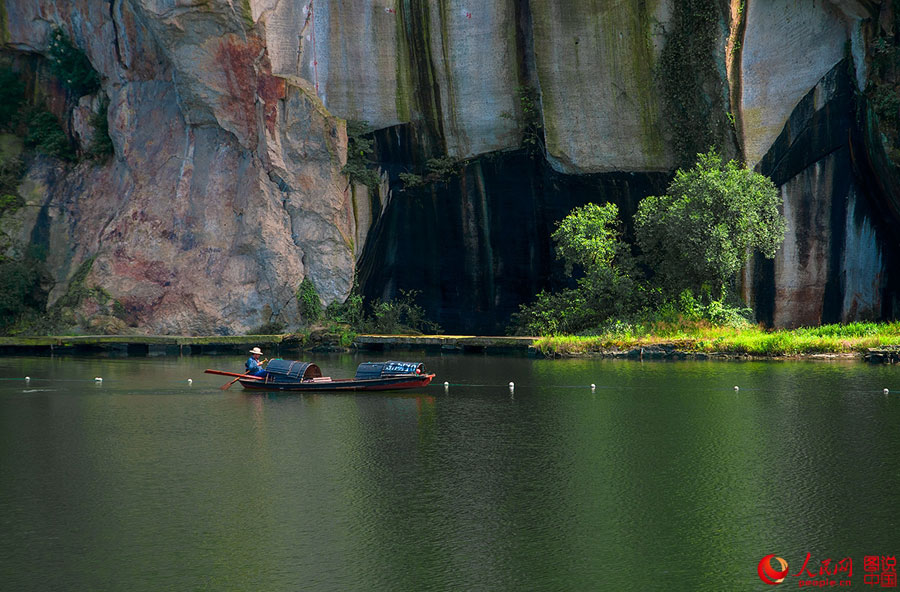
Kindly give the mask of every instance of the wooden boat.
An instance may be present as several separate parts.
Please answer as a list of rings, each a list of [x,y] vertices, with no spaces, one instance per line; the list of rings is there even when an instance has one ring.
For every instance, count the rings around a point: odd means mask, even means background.
[[[426,373],[423,363],[390,361],[386,362],[367,362],[360,364],[354,378],[338,378],[324,377],[319,367],[313,363],[289,360],[273,359],[266,365],[266,377],[258,377],[207,369],[206,373],[239,377],[238,381],[246,390],[286,391],[378,391],[408,389],[427,386],[436,375]]]

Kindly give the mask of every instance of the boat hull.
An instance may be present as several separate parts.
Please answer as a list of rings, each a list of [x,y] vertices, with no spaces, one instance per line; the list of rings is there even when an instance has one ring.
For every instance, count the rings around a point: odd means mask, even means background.
[[[238,379],[244,389],[255,391],[288,391],[325,392],[348,391],[377,391],[400,390],[425,387],[433,380],[435,374],[399,376],[361,380],[351,379],[344,379],[325,381],[309,381],[295,382],[260,380]]]

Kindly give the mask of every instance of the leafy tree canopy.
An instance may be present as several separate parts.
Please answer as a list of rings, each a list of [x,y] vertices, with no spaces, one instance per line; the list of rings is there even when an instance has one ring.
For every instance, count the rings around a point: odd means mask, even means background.
[[[676,294],[685,289],[700,291],[704,285],[719,289],[730,284],[751,251],[757,251],[771,259],[784,239],[786,223],[779,211],[780,197],[771,180],[732,161],[726,162],[714,151],[699,155],[694,168],[678,171],[669,186],[667,195],[646,197],[639,205],[635,220],[636,238],[650,268],[655,271],[657,283],[664,293]]]
[[[618,207],[610,202],[600,206],[590,203],[575,209],[559,223],[557,230],[551,236],[556,243],[558,257],[564,260],[567,273],[571,273],[574,265],[578,265],[588,273],[597,269],[611,267],[617,252],[621,248],[618,229]]]

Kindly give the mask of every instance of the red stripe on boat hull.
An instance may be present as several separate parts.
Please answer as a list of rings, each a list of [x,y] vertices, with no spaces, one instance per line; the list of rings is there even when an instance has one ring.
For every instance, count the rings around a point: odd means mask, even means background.
[[[286,383],[269,382],[241,379],[239,381],[244,389],[258,391],[291,391],[300,392],[304,391],[313,392],[344,391],[376,391],[399,390],[426,387],[433,379],[435,374],[429,374],[418,376],[381,378],[366,380],[336,380],[328,382],[308,382]]]

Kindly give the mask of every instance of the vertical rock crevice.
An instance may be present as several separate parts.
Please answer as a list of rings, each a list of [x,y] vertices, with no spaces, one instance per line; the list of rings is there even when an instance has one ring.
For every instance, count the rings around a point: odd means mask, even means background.
[[[725,54],[726,41],[732,37],[732,9],[718,0],[683,0],[674,3],[670,22],[666,28],[665,39],[658,63],[658,75],[662,85],[665,109],[676,160],[676,167],[692,166],[698,154],[714,148],[731,159],[739,154],[733,133],[734,125],[727,116],[732,110],[727,76],[729,56]]]
[[[744,151],[743,125],[741,105],[742,87],[741,67],[744,37],[746,26],[747,0],[730,0],[730,21],[729,34],[725,50],[728,99],[728,115],[734,136],[739,159],[743,162],[746,158]]]
[[[408,89],[412,97],[410,118],[422,155],[426,158],[444,155],[447,149],[443,125],[444,121],[440,90],[435,70],[435,61],[432,55],[432,24],[431,9],[432,3],[428,0],[400,0],[398,12],[400,27],[398,42],[401,46],[398,53],[409,60],[412,88]]]

